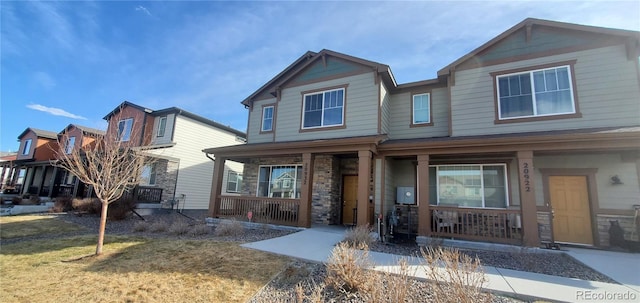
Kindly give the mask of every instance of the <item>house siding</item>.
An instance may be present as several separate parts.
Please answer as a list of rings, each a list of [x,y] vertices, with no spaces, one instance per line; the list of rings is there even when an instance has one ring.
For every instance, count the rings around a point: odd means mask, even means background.
[[[149,123],[144,121],[145,116],[145,112],[142,111],[130,106],[125,106],[117,113],[111,116],[108,122],[107,136],[110,138],[117,138],[118,125],[119,121],[131,118],[133,119],[133,123],[132,127],[130,140],[121,144],[128,146],[138,146],[150,141],[141,141],[142,137],[149,133],[148,127],[147,126],[143,133],[143,127],[144,123]]]
[[[38,138],[34,132],[30,131],[20,138],[20,146],[17,155],[17,160],[30,159],[34,157],[35,148],[38,143]],[[25,147],[26,141],[28,140],[31,139],[31,145],[28,153],[23,155],[23,151]]]
[[[626,60],[626,51],[624,45],[618,45],[570,53],[461,71],[455,72],[455,82],[451,94],[453,117],[452,126],[453,136],[464,136],[572,129],[636,125],[640,124],[640,89],[638,84],[637,61]],[[565,61],[577,60],[574,71],[578,104],[582,118],[578,118],[499,124],[494,123],[496,117],[493,80],[489,73]]]
[[[185,209],[207,209],[209,205],[213,167],[213,162],[204,153],[198,152],[206,148],[225,146],[238,144],[241,142],[236,141],[236,134],[220,130],[200,122],[181,116],[177,116],[174,138],[176,144],[174,147],[158,151],[160,156],[167,156],[180,159],[178,176],[175,193],[179,198],[183,193],[186,197],[185,202]]]
[[[381,116],[380,114],[381,132],[383,134],[389,134],[390,132],[391,112],[390,114],[391,108],[391,95],[384,84],[381,82],[380,89],[380,102],[381,102],[380,106]]]
[[[431,91],[431,106],[433,126],[415,127],[409,127],[412,123],[412,96],[411,92],[396,94],[392,95],[390,99],[391,103],[390,108],[389,135],[390,139],[402,139],[417,138],[440,137],[448,136],[449,119],[448,114],[448,106],[449,98],[447,88],[436,88]]]
[[[372,135],[377,134],[377,121],[379,107],[377,86],[372,72],[363,74],[285,89],[283,90],[281,99],[278,103],[278,108],[275,137],[275,142],[337,138]],[[316,129],[309,131],[300,132],[302,113],[302,92],[333,87],[343,85],[349,85],[346,89],[344,128],[328,130]],[[257,115],[255,104],[253,115]],[[251,124],[256,119],[252,118]]]
[[[153,131],[150,135],[152,139],[151,142],[152,145],[168,144],[172,143],[172,141],[175,119],[176,114],[167,114],[166,117],[167,117],[165,131],[164,136],[157,136],[159,127],[160,118],[166,116],[158,116],[153,119],[153,121],[148,121],[148,126],[152,126]],[[146,118],[149,120],[150,117]]]

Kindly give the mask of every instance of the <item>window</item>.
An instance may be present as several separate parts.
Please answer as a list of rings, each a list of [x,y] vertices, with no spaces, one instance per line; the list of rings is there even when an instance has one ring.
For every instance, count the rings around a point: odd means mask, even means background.
[[[263,106],[262,120],[262,124],[261,131],[264,132],[272,131],[273,129],[273,122],[274,106],[265,106],[264,108]]]
[[[500,120],[518,118],[547,116],[576,113],[570,69],[569,65],[535,70],[520,73],[515,73],[497,76],[498,110]]]
[[[140,179],[140,184],[143,185],[156,185],[156,168],[154,164],[147,164],[143,167]]]
[[[505,208],[509,205],[507,190],[506,165],[502,164],[490,164],[486,165],[452,165],[430,166],[430,204],[454,204],[462,207],[495,208]]]
[[[426,93],[422,94],[413,95],[413,100],[412,105],[413,111],[413,119],[412,123],[417,125],[418,124],[427,124],[431,122],[430,120],[431,116],[430,111],[430,93]]]
[[[344,88],[331,90],[317,93],[307,94],[303,95],[303,118],[302,127],[303,129],[343,125],[344,115]]]
[[[31,147],[32,139],[28,139],[24,141],[26,142],[25,143],[22,151],[22,155],[28,155],[30,152]]]
[[[162,137],[165,135],[165,131],[166,127],[167,117],[165,116],[159,119],[157,134],[157,137]]]
[[[300,196],[300,189],[302,174],[302,165],[287,165],[285,166],[261,166],[259,169],[259,176],[257,192],[257,196],[262,197],[287,198],[293,198],[298,199]]]
[[[67,154],[71,154],[75,145],[75,136],[74,136],[67,138],[65,146],[65,153]]]
[[[129,141],[131,136],[132,129],[133,123],[133,118],[127,118],[129,119],[120,120],[118,124],[118,140],[121,141]]]
[[[242,174],[230,170],[229,172],[228,170],[227,187],[227,192],[233,193],[237,193],[241,191],[242,187],[242,182],[243,178]]]

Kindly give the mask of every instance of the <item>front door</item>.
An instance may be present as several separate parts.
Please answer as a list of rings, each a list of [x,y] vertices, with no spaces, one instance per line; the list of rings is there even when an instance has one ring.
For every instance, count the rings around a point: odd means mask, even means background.
[[[591,216],[586,176],[550,176],[549,181],[550,203],[554,213],[553,220],[553,229],[554,241],[580,244],[593,245],[593,240]]]
[[[342,218],[342,224],[355,224],[356,220],[355,215],[356,215],[358,182],[358,175],[354,176],[343,176],[343,190],[342,195],[343,199]]]

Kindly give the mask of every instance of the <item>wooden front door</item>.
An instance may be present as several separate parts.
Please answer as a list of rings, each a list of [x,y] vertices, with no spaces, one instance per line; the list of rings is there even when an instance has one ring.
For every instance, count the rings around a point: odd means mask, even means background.
[[[553,220],[553,233],[555,241],[562,242],[593,245],[593,238],[591,216],[587,182],[587,176],[549,176],[549,190],[551,207],[554,213]]]
[[[358,175],[354,176],[344,176],[343,178],[342,195],[343,199],[342,218],[342,224],[355,224],[356,220],[355,216],[356,216],[358,181]]]

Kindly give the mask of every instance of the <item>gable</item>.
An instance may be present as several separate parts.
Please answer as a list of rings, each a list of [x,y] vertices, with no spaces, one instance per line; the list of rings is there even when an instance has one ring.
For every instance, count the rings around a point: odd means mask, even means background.
[[[290,79],[286,86],[287,87],[296,86],[316,82],[363,73],[373,71],[369,68],[368,70],[365,66],[356,63],[347,61],[342,59],[327,55],[323,60],[318,60],[308,66],[297,74],[294,78]]]
[[[530,28],[523,27],[491,45],[491,46],[479,52],[472,57],[458,65],[458,70],[498,64],[512,61],[529,59],[562,53],[578,51],[613,45],[626,43],[626,39],[620,36],[616,36],[599,33],[589,32],[567,29],[557,28],[541,25],[535,25]]]

